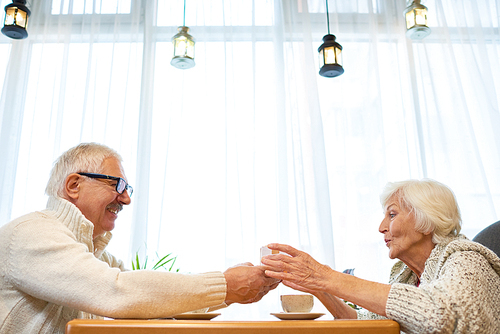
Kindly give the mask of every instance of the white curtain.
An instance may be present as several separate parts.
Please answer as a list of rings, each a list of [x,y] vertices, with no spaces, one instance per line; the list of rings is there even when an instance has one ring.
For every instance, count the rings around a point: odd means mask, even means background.
[[[135,188],[131,206],[121,212],[109,250],[128,262],[137,252],[163,255],[171,252],[179,257],[175,266],[185,273],[221,270],[246,260],[258,264],[259,247],[273,241],[289,243],[338,270],[356,268],[355,275],[385,283],[391,265],[378,226],[383,214],[377,197],[386,182],[428,176],[449,185],[457,194],[463,217],[463,232],[470,238],[500,217],[500,142],[499,135],[500,54],[499,0],[427,0],[431,35],[422,41],[410,41],[405,35],[404,0],[329,0],[330,30],[343,47],[344,74],[336,79],[319,77],[317,51],[327,30],[324,0],[187,0],[185,21],[196,41],[195,68],[182,71],[171,66],[171,38],[183,22],[183,0],[141,0],[32,0],[28,39],[20,41],[0,37],[0,86],[0,226],[25,213],[45,208],[44,189],[53,161],[67,149],[81,142],[96,141],[114,148],[123,156],[128,181]],[[278,294],[289,291],[281,287],[254,306],[232,306],[223,312],[226,319],[270,318],[269,312],[279,312]]]

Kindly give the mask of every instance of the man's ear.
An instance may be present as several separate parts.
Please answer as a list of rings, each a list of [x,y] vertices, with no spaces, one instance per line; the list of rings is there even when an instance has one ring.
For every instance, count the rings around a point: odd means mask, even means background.
[[[64,188],[65,192],[69,199],[73,199],[74,200],[78,199],[80,190],[80,184],[82,180],[83,179],[81,175],[74,173],[72,174],[71,174],[66,178]]]

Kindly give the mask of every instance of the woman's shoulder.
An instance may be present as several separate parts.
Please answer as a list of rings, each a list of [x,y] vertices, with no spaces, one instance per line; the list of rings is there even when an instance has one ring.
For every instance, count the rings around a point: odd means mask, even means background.
[[[500,266],[491,262],[480,253],[472,250],[461,250],[451,254],[437,273],[435,280],[436,284],[441,287],[446,286],[451,287],[447,291],[456,295],[457,298],[467,298],[464,296],[475,296],[481,300],[490,298],[495,295],[494,305],[498,305],[500,293]]]
[[[455,239],[447,244],[443,249],[439,257],[439,267],[444,266],[446,262],[451,262],[455,264],[461,264],[461,266],[467,266],[472,267],[488,265],[500,276],[500,258],[492,251],[486,247],[478,243],[465,239]]]
[[[456,253],[469,252],[474,252],[479,254],[483,256],[487,259],[496,262],[500,261],[499,257],[491,250],[483,245],[479,243],[470,240],[466,238],[456,238],[445,245],[442,250],[440,255],[443,257],[449,256]]]

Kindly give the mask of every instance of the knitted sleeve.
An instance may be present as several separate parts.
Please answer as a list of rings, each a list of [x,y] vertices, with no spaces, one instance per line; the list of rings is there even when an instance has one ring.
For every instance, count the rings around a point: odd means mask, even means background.
[[[104,251],[99,259],[107,263],[113,268],[118,268],[122,271],[126,271],[123,261],[122,261],[118,259],[107,251]]]
[[[222,272],[214,272],[192,275],[144,270],[138,271],[122,271],[118,268],[113,268],[93,255],[86,246],[76,241],[74,235],[61,224],[47,219],[43,220],[34,219],[18,224],[13,231],[9,244],[8,258],[4,259],[8,275],[7,280],[20,291],[39,299],[92,314],[115,318],[163,318],[187,311],[223,304],[226,292],[226,283]],[[109,260],[120,267],[119,263],[109,257]]]
[[[422,283],[419,288],[411,285],[396,283],[392,285],[386,306],[386,313],[389,318],[398,322],[405,333],[498,333],[500,330],[498,321],[491,320],[497,318],[500,301],[500,278],[485,258],[479,253],[472,251],[455,252],[450,255],[439,271],[434,279],[427,283]]]
[[[387,318],[378,314],[363,309],[358,311],[357,312],[357,319],[364,320],[374,320],[387,319]]]

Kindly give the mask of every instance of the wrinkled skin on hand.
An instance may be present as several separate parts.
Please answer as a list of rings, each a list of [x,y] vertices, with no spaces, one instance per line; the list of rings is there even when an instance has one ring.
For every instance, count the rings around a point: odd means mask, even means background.
[[[262,258],[262,263],[269,268],[266,272],[267,275],[283,281],[283,284],[297,290],[313,294],[317,294],[324,290],[329,280],[335,272],[329,266],[321,264],[309,255],[290,246],[281,244],[271,244],[267,246],[271,249],[278,250],[283,253],[273,255],[269,255]]]
[[[348,274],[341,273],[319,263],[306,253],[287,245],[273,243],[266,246],[271,249],[280,251],[280,254],[264,256],[261,262],[268,268],[265,273],[270,277],[282,280],[283,284],[294,289],[315,295],[332,314],[337,319],[357,319],[356,311],[344,303],[344,299],[380,315],[386,316],[386,306],[391,285],[373,282],[361,279]]]
[[[260,266],[254,266],[251,263],[247,262],[227,269],[224,273],[227,286],[227,290],[225,303],[229,305],[232,303],[239,303],[243,304],[256,302],[258,301],[271,290],[275,288],[279,285],[280,281],[265,275],[265,271],[268,267]]]

